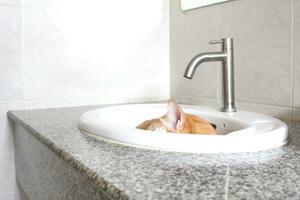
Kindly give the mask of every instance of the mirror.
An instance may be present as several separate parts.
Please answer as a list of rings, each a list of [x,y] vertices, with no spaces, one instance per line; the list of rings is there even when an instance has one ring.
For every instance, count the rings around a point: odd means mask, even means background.
[[[183,11],[189,10],[197,8],[206,6],[219,3],[228,1],[230,0],[181,0],[181,7]]]

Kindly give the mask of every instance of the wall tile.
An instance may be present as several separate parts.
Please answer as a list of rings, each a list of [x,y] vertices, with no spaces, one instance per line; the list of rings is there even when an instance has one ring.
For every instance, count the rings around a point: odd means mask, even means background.
[[[235,66],[236,88],[237,100],[248,102],[270,104],[284,106],[291,106],[291,80],[292,76],[291,67],[291,15],[292,5],[291,0],[241,0],[219,5],[220,11],[220,35],[223,37],[233,37],[235,40]]]
[[[103,96],[101,95],[93,97],[94,98],[86,97],[65,99],[39,100],[31,100],[25,101],[25,108],[23,109],[29,109],[48,108],[69,107],[79,106],[86,105],[99,105],[116,104],[135,103],[156,102],[162,101],[165,102],[169,99],[169,95],[164,95],[160,94],[156,96],[155,95],[139,96],[141,95],[136,96],[130,95],[132,96]]]
[[[100,5],[107,7],[107,5],[113,4],[118,7],[118,3],[121,1],[116,0],[112,0],[108,2],[109,1],[103,0],[38,0],[40,1],[32,0],[22,0],[22,5],[27,6],[47,7],[68,7],[79,6],[84,7],[84,6],[93,4],[96,5]],[[136,0],[128,0],[132,2]]]
[[[71,59],[67,57],[66,39],[60,31],[57,25],[61,20],[59,10],[40,8],[24,8],[24,55],[25,85],[25,95],[26,99],[37,98],[48,98],[59,97],[63,98],[72,96],[71,90],[71,86],[68,80],[68,66]]]
[[[276,117],[282,119],[291,119],[292,113],[292,108],[288,107],[277,106],[271,105],[243,102],[236,102],[236,106],[238,110],[244,110],[256,112]],[[215,100],[217,99],[195,96],[175,95],[177,96],[173,96],[178,102],[187,104],[191,104],[207,106],[217,109],[221,108],[220,107],[220,103]],[[299,119],[300,119],[300,115],[298,114],[299,115]]]
[[[16,185],[16,191],[14,192],[2,194],[0,194],[0,199],[3,200],[28,200],[28,199],[25,193]]]
[[[293,93],[294,91],[293,98],[294,96],[293,103],[294,104],[293,106],[300,108],[300,2],[295,0],[294,3],[294,35],[294,60],[294,83],[293,88],[294,86]]]
[[[22,101],[8,101],[6,102],[0,101],[0,161],[1,165],[0,170],[0,198],[2,194],[14,193],[16,189],[14,163],[13,140],[12,131],[7,116],[7,111],[9,110],[24,109],[24,102]]]
[[[135,8],[135,10],[141,10],[143,9],[138,9],[142,4],[147,5],[155,3],[166,3],[170,0],[153,0],[150,2],[147,0],[129,0],[125,1],[119,0],[109,0],[111,1],[103,0],[37,0],[22,0],[22,4],[23,5],[25,6],[36,7],[83,7],[90,6],[97,7],[101,10],[99,7],[105,8],[106,10],[113,11],[113,10],[122,8],[127,9],[131,9]],[[12,1],[10,0],[0,0],[0,2],[3,1]],[[21,1],[21,0],[12,0],[15,1]]]
[[[293,108],[293,120],[298,121],[300,121],[300,108]]]
[[[208,44],[209,40],[218,39],[217,20],[217,7],[215,6],[202,8],[201,10],[194,10],[186,12],[182,12],[180,6],[180,0],[172,0],[170,3],[170,45],[171,79],[171,94],[177,94],[194,95],[210,97],[217,97],[217,91],[218,79],[217,72],[218,64],[214,63],[205,63],[200,66],[196,72],[194,78],[190,80],[183,77],[184,72],[187,65],[194,56],[202,52],[215,51],[217,47]]]
[[[21,5],[21,0],[0,0],[0,6],[6,6],[9,5],[7,6],[14,5]]]
[[[21,52],[21,35],[22,9],[15,7],[0,7],[0,26],[4,27],[0,29],[0,92],[1,90],[0,100],[5,100],[18,99],[22,98],[22,77]]]
[[[101,95],[106,96],[121,95],[125,96],[138,95],[142,96],[163,94],[168,94],[169,82],[168,76],[169,72],[168,41],[168,18],[166,14],[168,10],[168,3],[161,1],[139,2],[139,9],[132,8],[127,3],[112,12],[104,7],[77,7],[67,8],[55,7],[49,8],[27,7],[24,12],[24,48],[25,54],[24,58],[25,74],[25,94],[27,99],[62,98],[93,97]],[[128,9],[123,7],[127,5]]]
[[[209,98],[198,96],[192,95],[194,96],[182,95],[173,95],[171,96],[174,100],[175,98],[177,102],[185,104],[197,105],[206,106],[217,109],[219,108],[219,105],[216,98]]]
[[[291,119],[292,117],[292,108],[290,107],[278,106],[274,105],[262,104],[257,103],[239,102],[238,100],[236,107],[237,105],[237,109],[241,110],[245,110],[259,113],[275,117],[281,119]]]

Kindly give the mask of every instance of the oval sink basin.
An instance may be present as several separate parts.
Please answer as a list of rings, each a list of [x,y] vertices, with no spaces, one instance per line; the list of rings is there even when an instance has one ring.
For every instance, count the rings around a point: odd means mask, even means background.
[[[93,135],[101,139],[108,140],[126,145],[170,151],[198,153],[221,153],[250,152],[264,150],[281,146],[288,142],[288,130],[286,124],[279,120],[269,116],[251,112],[238,110],[236,113],[228,113],[220,112],[215,109],[200,106],[188,105],[181,105],[183,112],[197,115],[216,125],[218,135],[183,134],[173,133],[165,133],[136,129],[135,127],[144,121],[162,116],[166,113],[166,104],[132,104],[128,105],[122,105],[105,107],[89,111],[85,113],[80,117],[79,128],[83,134]]]

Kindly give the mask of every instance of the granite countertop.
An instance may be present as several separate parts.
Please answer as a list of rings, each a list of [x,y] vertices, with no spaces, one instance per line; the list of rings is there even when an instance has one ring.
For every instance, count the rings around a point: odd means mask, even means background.
[[[199,154],[167,152],[155,150],[149,150],[131,147],[99,140],[80,133],[77,125],[80,115],[89,110],[97,107],[82,107],[21,111],[12,111],[8,113],[9,118],[27,129],[31,134],[64,160],[91,180],[108,195],[116,199],[236,199],[300,199],[300,122],[285,121],[289,125],[290,143],[284,147],[253,153],[225,154]]]

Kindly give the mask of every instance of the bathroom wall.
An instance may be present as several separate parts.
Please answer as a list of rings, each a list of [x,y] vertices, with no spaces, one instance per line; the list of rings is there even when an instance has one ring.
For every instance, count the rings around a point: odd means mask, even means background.
[[[180,8],[180,0],[170,1],[170,34],[171,96],[181,102],[208,105],[216,107],[220,105],[221,84],[220,77],[220,63],[205,63],[200,66],[191,81],[182,77],[187,64],[197,53],[220,50],[219,45],[209,45],[207,41],[227,37],[234,37],[235,47],[235,75],[237,108],[250,110],[268,114],[278,117],[300,119],[300,2],[295,0],[237,0],[193,10],[182,12]]]
[[[184,12],[180,11],[180,0],[108,0],[72,0],[0,0],[0,155],[0,199],[20,199],[14,179],[13,148],[11,132],[6,116],[7,110],[70,106],[93,104],[104,104],[128,102],[166,100],[169,96],[169,72],[171,96],[181,102],[202,104],[218,107],[220,103],[220,65],[215,63],[204,63],[197,71],[192,81],[182,78],[185,66],[196,53],[219,50],[217,45],[208,45],[208,40],[229,37],[235,38],[235,66],[237,107],[273,115],[278,117],[300,119],[300,2],[295,0],[238,0]]]
[[[166,100],[169,95],[169,7],[167,0],[131,0],[127,1],[119,0],[79,0],[75,1],[65,0],[0,0],[0,138],[0,199],[20,199],[19,194],[16,189],[14,174],[13,147],[11,131],[6,116],[7,110],[70,106],[93,104],[105,104],[131,102]]]

